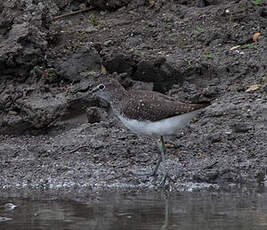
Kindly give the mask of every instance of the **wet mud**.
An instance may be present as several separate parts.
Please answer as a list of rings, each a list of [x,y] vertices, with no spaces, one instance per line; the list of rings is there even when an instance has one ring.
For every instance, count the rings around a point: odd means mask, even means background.
[[[124,189],[143,190],[156,189],[161,175],[155,178],[139,177],[133,173],[150,170],[155,164],[159,155],[157,140],[135,134],[125,128],[111,113],[107,104],[89,95],[88,91],[103,77],[116,77],[126,89],[143,89],[154,90],[184,101],[208,101],[212,104],[206,108],[186,127],[178,132],[176,136],[167,138],[167,165],[169,176],[166,186],[174,190],[188,190],[201,188],[218,189],[225,185],[255,186],[267,184],[267,78],[266,74],[267,46],[266,30],[267,18],[267,7],[264,1],[241,0],[237,1],[167,1],[163,0],[147,1],[143,0],[125,1],[70,1],[66,0],[32,1],[23,1],[14,0],[0,3],[0,186],[2,191],[33,190],[41,191],[45,190],[86,192],[90,189]]]

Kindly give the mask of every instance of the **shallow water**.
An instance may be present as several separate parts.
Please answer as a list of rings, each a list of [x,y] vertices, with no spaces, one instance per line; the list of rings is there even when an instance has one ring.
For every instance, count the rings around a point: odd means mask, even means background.
[[[261,192],[244,192],[234,193],[204,192],[172,193],[167,195],[159,192],[142,194],[128,193],[107,193],[96,198],[84,202],[49,200],[35,200],[12,198],[0,199],[0,229],[10,230],[17,229],[32,229],[36,230],[41,229],[73,230],[94,229],[109,230],[128,229],[128,230],[135,229],[141,230],[150,229],[178,229],[182,230],[186,229],[191,230],[199,229],[212,230],[218,229],[237,230],[260,230],[267,229],[267,191],[263,189]],[[14,209],[4,208],[5,203],[12,203],[18,206]]]

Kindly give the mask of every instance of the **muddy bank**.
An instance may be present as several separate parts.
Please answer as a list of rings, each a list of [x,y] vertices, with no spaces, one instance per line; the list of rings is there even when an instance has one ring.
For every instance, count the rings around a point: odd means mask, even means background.
[[[81,89],[90,89],[103,76],[118,76],[124,87],[128,89],[145,89],[154,90],[170,95],[183,101],[209,100],[211,104],[189,125],[170,139],[167,158],[167,165],[171,179],[167,184],[178,190],[196,186],[235,184],[266,184],[267,142],[267,82],[266,77],[267,43],[266,36],[267,8],[263,1],[170,1],[79,1],[79,5],[76,1],[21,1],[14,0],[0,4],[0,162],[0,187],[7,189],[50,188],[71,190],[87,188],[135,188],[150,189],[156,187],[157,178],[140,178],[132,174],[139,170],[150,170],[159,156],[156,141],[132,133],[120,124],[108,111],[108,106],[85,93],[76,93]],[[81,12],[70,16],[55,18],[59,15],[65,15],[71,11]]]

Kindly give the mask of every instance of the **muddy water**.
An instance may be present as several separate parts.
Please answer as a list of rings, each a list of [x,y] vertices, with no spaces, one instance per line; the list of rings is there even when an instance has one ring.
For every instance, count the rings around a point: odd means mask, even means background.
[[[0,200],[1,204],[0,215],[0,229],[12,230],[15,229],[47,229],[68,230],[99,229],[103,230],[108,229],[154,229],[186,229],[190,230],[199,229],[212,230],[216,229],[238,230],[236,229],[249,230],[262,230],[267,229],[267,191],[263,188],[260,192],[224,193],[213,192],[211,193],[204,192],[166,194],[158,193],[135,194],[129,193],[108,193],[84,202],[48,200],[11,199],[6,198]],[[14,209],[2,206],[10,202],[18,206]]]

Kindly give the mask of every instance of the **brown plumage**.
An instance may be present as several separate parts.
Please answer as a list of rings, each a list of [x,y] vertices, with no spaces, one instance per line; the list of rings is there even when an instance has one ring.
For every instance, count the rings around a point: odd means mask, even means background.
[[[163,95],[163,94],[151,91],[143,91],[129,91],[127,97],[123,98],[123,102],[119,106],[120,111],[122,114],[130,119],[156,121],[190,112],[207,106],[204,104],[186,104],[178,101],[174,101],[174,99],[170,97]]]
[[[160,93],[152,91],[137,90],[135,91],[127,91],[115,80],[111,79],[107,79],[104,83],[97,86],[93,91],[96,95],[104,99],[110,103],[113,110],[117,115],[119,114],[128,118],[129,119],[135,119],[141,121],[145,120],[152,121],[157,121],[190,112],[203,108],[207,106],[207,104],[189,104],[180,102],[172,98]],[[105,87],[102,90],[101,87]]]

